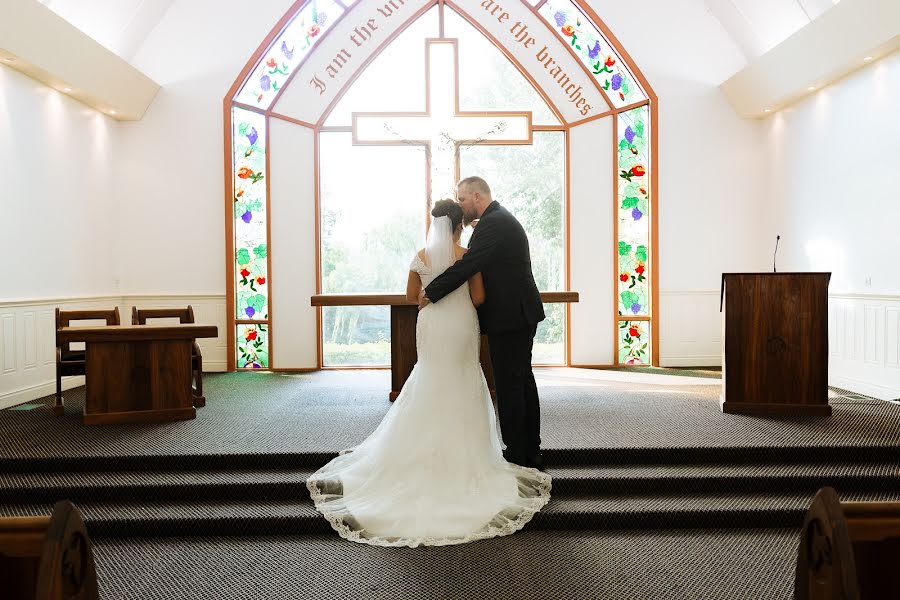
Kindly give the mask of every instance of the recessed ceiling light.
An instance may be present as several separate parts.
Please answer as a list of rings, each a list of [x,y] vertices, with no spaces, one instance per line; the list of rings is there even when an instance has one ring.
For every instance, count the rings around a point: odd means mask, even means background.
[[[63,90],[65,92],[71,92],[72,90],[72,88],[68,87],[64,87]]]
[[[812,91],[816,89],[816,87],[814,86],[810,86],[809,85],[808,90]]]
[[[867,61],[873,60],[873,57],[871,56],[867,56],[862,60]]]
[[[112,115],[115,115],[116,113],[116,111],[114,110],[109,110],[108,113]]]
[[[767,113],[771,112],[771,109],[767,108],[763,111]]]

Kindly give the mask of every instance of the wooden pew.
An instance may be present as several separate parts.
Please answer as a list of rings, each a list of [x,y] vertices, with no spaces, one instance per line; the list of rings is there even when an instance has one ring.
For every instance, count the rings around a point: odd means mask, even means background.
[[[827,487],[819,490],[807,513],[800,538],[795,579],[795,600],[885,600],[900,599],[900,502],[841,502],[834,489]]]
[[[99,600],[96,572],[91,542],[79,511],[70,501],[56,502],[51,516],[0,518],[0,596],[8,600]]]

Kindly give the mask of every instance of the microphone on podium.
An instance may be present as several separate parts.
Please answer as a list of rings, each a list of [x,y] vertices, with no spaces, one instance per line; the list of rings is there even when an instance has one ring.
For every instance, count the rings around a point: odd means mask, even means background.
[[[780,239],[780,234],[776,236],[776,241],[775,248],[773,256],[773,272],[777,272],[776,263],[777,251],[778,247],[778,243]]]

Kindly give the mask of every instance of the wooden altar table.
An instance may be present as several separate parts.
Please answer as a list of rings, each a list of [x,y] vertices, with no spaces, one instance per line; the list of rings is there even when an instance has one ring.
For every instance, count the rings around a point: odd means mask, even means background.
[[[61,343],[84,342],[86,347],[86,398],[83,420],[84,424],[142,423],[193,419],[196,415],[191,388],[191,356],[193,339],[217,337],[217,327],[209,325],[174,324],[170,325],[132,325],[89,327],[63,327],[59,329],[57,338]]]
[[[354,306],[391,306],[391,366],[392,382],[389,397],[391,401],[395,400],[417,361],[416,340],[415,334],[418,308],[416,303],[409,302],[404,294],[327,294],[311,296],[311,305],[315,307]],[[494,387],[493,376],[486,336],[482,336],[480,357],[483,370],[492,394]],[[541,292],[541,298],[544,303],[565,303],[578,302],[579,296],[577,292]]]

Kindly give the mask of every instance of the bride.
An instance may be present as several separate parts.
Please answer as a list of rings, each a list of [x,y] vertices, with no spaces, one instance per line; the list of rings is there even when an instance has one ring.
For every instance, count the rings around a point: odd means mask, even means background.
[[[395,402],[374,432],[358,446],[342,453],[311,476],[306,483],[316,507],[344,539],[379,546],[453,545],[513,533],[523,527],[550,499],[551,477],[543,472],[511,463],[504,460],[492,402],[479,360],[480,336],[475,306],[484,301],[484,286],[478,273],[442,301],[425,307],[418,315],[416,335],[418,361]],[[421,289],[467,252],[458,243],[462,229],[463,211],[453,200],[436,201],[426,247],[412,261],[406,298],[417,302]]]

